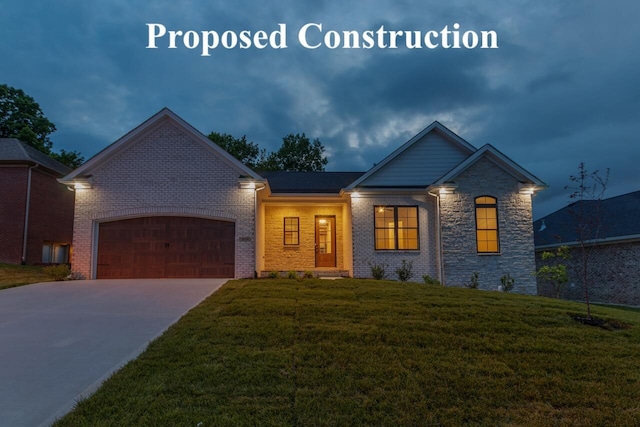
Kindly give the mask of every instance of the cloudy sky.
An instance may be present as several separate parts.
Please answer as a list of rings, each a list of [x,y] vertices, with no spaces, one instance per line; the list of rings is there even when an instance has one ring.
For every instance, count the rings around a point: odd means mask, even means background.
[[[640,189],[640,24],[640,1],[559,1],[553,0],[439,1],[411,0],[335,1],[152,1],[110,0],[99,1],[5,1],[0,16],[0,82],[23,90],[35,99],[58,130],[52,136],[54,148],[80,151],[87,159],[165,106],[207,135],[211,130],[246,137],[269,150],[277,148],[286,133],[304,133],[323,142],[329,156],[328,171],[366,170],[436,119],[477,147],[489,142],[550,186],[534,198],[535,218],[566,205],[568,177],[583,160],[589,170],[611,168],[608,197]],[[459,23],[461,31],[496,30],[499,49],[304,49],[297,40],[298,29],[307,23],[321,23],[325,34],[330,30],[403,30],[428,32]],[[158,49],[148,49],[148,23],[161,23],[169,30],[272,32],[286,23],[287,49],[215,49],[205,58],[198,49],[186,49],[179,38],[176,49],[168,49],[168,36],[157,40]]]

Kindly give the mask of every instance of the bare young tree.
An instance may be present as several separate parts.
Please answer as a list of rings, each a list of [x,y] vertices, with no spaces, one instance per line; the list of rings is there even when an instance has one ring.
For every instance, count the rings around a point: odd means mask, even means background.
[[[580,162],[578,169],[578,173],[569,177],[571,184],[564,188],[572,191],[569,197],[573,202],[569,209],[569,213],[573,219],[578,247],[578,254],[579,260],[576,264],[576,274],[583,284],[588,319],[591,319],[589,290],[591,273],[589,259],[590,254],[597,244],[602,235],[603,220],[602,211],[602,200],[607,187],[609,176],[608,167],[603,175],[598,170],[588,171],[584,162]]]

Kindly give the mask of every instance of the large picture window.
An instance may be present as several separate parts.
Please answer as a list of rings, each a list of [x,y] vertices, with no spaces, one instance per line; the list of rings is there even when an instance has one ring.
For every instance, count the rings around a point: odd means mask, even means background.
[[[475,198],[476,224],[477,253],[499,253],[498,217],[497,219],[497,199],[489,196],[483,196]]]
[[[375,250],[419,250],[418,209],[416,206],[374,206],[375,226]]]
[[[284,245],[299,245],[299,217],[284,217]]]

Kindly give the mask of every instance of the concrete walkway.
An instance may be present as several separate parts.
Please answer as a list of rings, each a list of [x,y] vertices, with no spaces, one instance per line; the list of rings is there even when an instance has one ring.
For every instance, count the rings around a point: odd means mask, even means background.
[[[226,279],[147,279],[143,280],[103,280],[42,283],[0,291],[0,426],[47,426],[73,408],[77,400],[93,393],[108,376],[141,353],[151,341],[163,332],[184,314],[225,283]]]

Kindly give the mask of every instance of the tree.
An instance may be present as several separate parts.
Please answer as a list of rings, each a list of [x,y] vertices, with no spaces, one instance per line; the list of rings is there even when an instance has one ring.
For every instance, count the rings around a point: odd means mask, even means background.
[[[0,87],[0,137],[11,138],[17,138],[46,154],[51,153],[52,143],[48,136],[56,130],[56,126],[45,117],[38,103],[21,89],[16,89],[3,83]]]
[[[256,168],[266,160],[266,150],[260,150],[257,144],[246,140],[246,135],[244,135],[239,139],[227,134],[223,134],[215,132],[211,132],[207,137],[250,168]]]
[[[328,161],[323,154],[325,150],[318,138],[314,139],[312,143],[307,136],[303,133],[301,134],[290,134],[284,137],[282,145],[279,150],[267,157],[267,162],[268,170],[297,171],[323,171]]]
[[[16,138],[70,167],[74,168],[79,166],[84,159],[79,152],[61,150],[59,154],[52,151],[53,144],[49,137],[56,129],[55,125],[45,116],[37,102],[22,90],[3,84],[0,87],[0,137],[7,138]]]
[[[247,166],[253,169],[268,171],[323,171],[328,161],[324,154],[325,148],[317,138],[312,141],[304,134],[290,134],[284,137],[282,145],[277,151],[268,153],[265,149],[261,150],[257,144],[246,140],[246,136],[235,138],[228,134],[222,134],[212,131],[207,137]]]
[[[572,183],[564,188],[574,190],[570,195],[570,200],[576,201],[569,207],[569,213],[573,219],[578,247],[579,262],[576,263],[576,272],[584,287],[587,318],[591,319],[589,292],[590,279],[589,256],[592,249],[596,246],[601,235],[603,222],[601,208],[603,196],[606,190],[609,176],[609,169],[606,169],[605,175],[601,176],[598,170],[591,172],[587,170],[585,164],[581,162],[578,168],[578,174],[569,178]]]
[[[541,256],[542,260],[548,263],[540,267],[536,273],[536,275],[544,282],[550,283],[553,286],[555,297],[560,298],[561,291],[564,285],[569,282],[569,278],[566,266],[561,260],[569,260],[569,250],[568,246],[564,245],[557,248],[556,251],[544,251]]]

